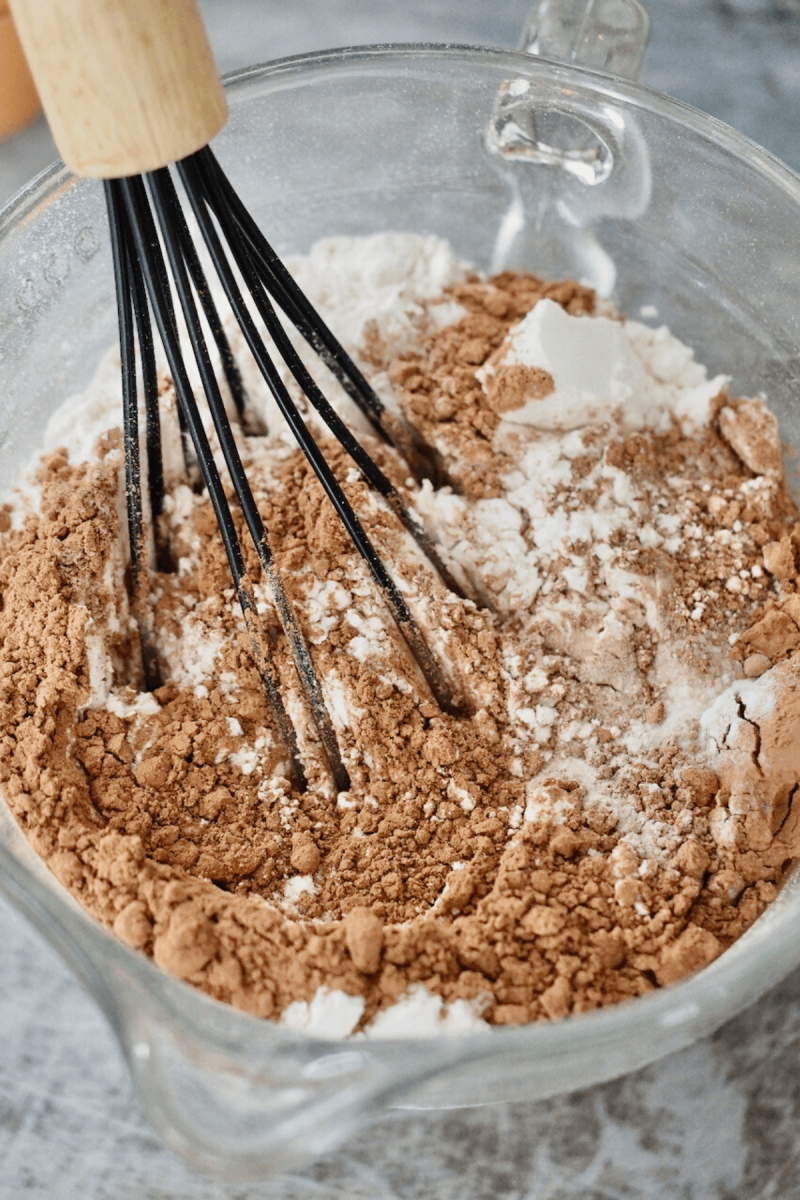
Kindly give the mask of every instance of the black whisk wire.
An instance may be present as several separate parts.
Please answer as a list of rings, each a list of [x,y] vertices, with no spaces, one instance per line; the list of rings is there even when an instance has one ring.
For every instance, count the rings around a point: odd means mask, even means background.
[[[247,435],[261,435],[266,433],[266,428],[251,406],[242,378],[205,277],[199,257],[184,218],[180,202],[174,187],[170,186],[168,199],[171,211],[171,217],[179,234],[181,251],[196,294],[200,302],[207,324],[217,348],[223,373],[242,429]]]
[[[159,331],[175,389],[186,471],[194,488],[205,485],[216,516],[258,670],[289,756],[293,784],[302,789],[307,786],[294,728],[284,705],[271,661],[270,640],[264,631],[228,501],[190,384],[182,353],[173,297],[174,288],[225,463],[338,792],[351,786],[312,660],[272,554],[269,539],[245,473],[212,362],[197,301],[217,354],[243,433],[265,432],[249,401],[168,168],[142,176],[110,181],[105,186],[115,268],[121,344],[126,485],[134,606],[139,624],[146,687],[156,686],[158,678],[147,577],[147,551],[143,520],[134,325],[137,330],[143,382],[150,511],[158,570],[169,569],[170,559],[164,512],[164,485],[158,391],[150,314]],[[384,439],[391,441],[408,454],[405,424],[391,415],[310,305],[247,213],[208,148],[178,163],[179,175],[215,270],[252,355],[283,416],[380,589],[396,623],[441,709],[458,712],[448,680],[283,382],[236,280],[235,266],[272,341],[305,396],[362,473],[415,538],[451,590],[463,594],[418,522],[408,511],[396,489],[330,405],[297,352],[273,306],[273,299],[332,371]]]
[[[204,163],[200,155],[177,163],[178,171],[213,262],[231,303],[231,291],[237,291],[239,311],[244,307],[213,224],[208,219],[208,210],[214,214],[268,333],[303,393],[371,485],[386,501],[416,541],[449,589],[463,599],[464,591],[441,559],[428,535],[407,509],[395,487],[347,427],[314,380],[294,347],[274,309],[249,247],[242,235],[235,218],[225,204],[220,204],[214,189],[215,176]],[[251,349],[258,363],[266,352],[260,339],[260,356]],[[364,385],[378,404],[379,400],[365,380]],[[248,340],[255,328],[250,320],[249,333],[243,329]]]
[[[106,185],[106,201],[110,228],[119,324],[123,410],[123,435],[127,513],[131,568],[132,605],[138,628],[145,685],[148,691],[158,687],[160,682],[151,611],[149,603],[149,586],[147,564],[147,545],[143,517],[133,307],[134,284],[126,217],[115,189]]]
[[[281,578],[275,568],[265,529],[246,476],[218,385],[193,299],[182,249],[180,230],[183,218],[168,170],[163,168],[146,176],[150,193],[204,390],[225,462],[282,627],[284,631],[338,791],[349,790],[349,778],[342,762],[332,723],[310,655]],[[200,287],[209,292],[197,259]]]
[[[285,709],[277,681],[271,666],[268,641],[262,627],[252,586],[246,576],[244,560],[230,509],[188,378],[180,346],[173,308],[165,285],[166,273],[143,182],[139,176],[106,182],[106,188],[122,199],[128,224],[117,223],[120,237],[130,234],[132,246],[141,266],[150,304],[167,357],[178,401],[215,514],[249,636],[254,660],[270,703],[279,733],[289,754],[292,781],[300,790],[306,787],[305,773],[299,755],[295,729]],[[109,214],[114,219],[119,211],[116,204]]]
[[[293,434],[383,594],[397,624],[439,705],[448,712],[456,710],[452,693],[444,673],[429,649],[400,592],[374,547],[328,463],[288,392],[268,352],[239,289],[229,262],[205,207],[203,195],[194,188],[198,181],[190,160],[184,160],[177,165],[208,250],[229,302],[256,362]],[[233,224],[226,221],[224,231],[231,253],[261,316],[290,367],[299,363],[299,358],[282,328],[253,268],[252,261]],[[334,433],[340,428],[353,448],[353,460],[367,464],[371,476],[381,481],[384,488],[393,492],[393,487],[340,421],[300,363],[298,374],[310,387],[306,397],[324,408],[323,416],[335,418]]]
[[[263,234],[231,184],[210,148],[205,147],[179,165],[192,164],[204,175],[207,194],[217,215],[225,208],[231,213],[248,245],[264,285],[304,338],[334,374],[379,435],[391,441],[391,434],[384,429],[387,414],[385,406],[358,368],[320,317]]]
[[[129,217],[131,224],[123,225],[123,231],[127,231],[131,248],[130,259],[133,264],[138,257],[133,251],[133,229],[152,250],[152,264],[158,284],[158,293],[162,306],[162,318],[169,324],[175,339],[179,338],[171,287],[165,263],[161,251],[159,237],[143,187],[136,187],[137,180],[141,185],[141,177],[135,176],[130,179],[140,200],[136,214],[143,224],[138,229]],[[203,477],[183,407],[178,403],[177,412],[184,466],[189,484],[194,492],[199,493],[203,487]],[[143,317],[146,311],[146,298],[141,310]],[[139,263],[136,270],[141,274],[143,264]],[[144,289],[149,295],[151,291],[149,285]],[[164,487],[162,473],[160,486]],[[110,181],[115,189],[116,184]]]
[[[264,235],[231,184],[210,147],[206,146],[183,163],[193,162],[204,176],[207,199],[218,219],[225,213],[231,213],[247,245],[263,285],[309,345],[326,365],[369,422],[379,437],[401,451],[417,479],[428,477],[436,484],[452,484],[436,451],[422,440],[417,430],[402,418],[390,412],[307,298]]]
[[[132,286],[131,297],[136,325],[143,388],[145,415],[147,477],[151,521],[157,570],[165,574],[174,570],[165,518],[165,495],[158,384],[155,351],[145,286],[138,260],[128,252],[127,256]],[[119,219],[127,223],[127,217],[118,197],[112,192],[119,210]],[[125,344],[121,337],[121,345]]]

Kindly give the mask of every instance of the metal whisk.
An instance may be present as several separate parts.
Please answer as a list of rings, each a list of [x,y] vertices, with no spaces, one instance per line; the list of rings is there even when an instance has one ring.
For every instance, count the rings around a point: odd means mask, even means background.
[[[160,530],[164,496],[157,384],[148,298],[175,387],[189,470],[196,461],[216,515],[235,586],[249,632],[253,654],[299,784],[304,778],[295,733],[280,696],[231,512],[186,371],[170,291],[166,264],[179,301],[224,459],[338,790],[350,786],[311,658],[271,552],[268,537],[244,471],[202,329],[195,298],[199,300],[218,349],[224,373],[242,425],[248,429],[247,398],[168,168],[147,175],[105,182],[116,279],[122,359],[126,494],[134,589],[147,682],[157,686],[157,668],[146,602],[148,573],[141,484],[134,328],[138,334],[145,400],[149,503],[153,529]],[[235,263],[269,335],[306,397],[367,479],[386,500],[452,588],[458,587],[392,484],[339,417],[312,378],[279,321],[272,299],[319,353],[378,432],[385,436],[383,404],[304,296],[247,213],[209,148],[204,149],[177,164],[178,174],[228,300],[260,370],[289,426],[372,574],[440,707],[454,709],[451,690],[401,595],[286,388],[238,286],[231,263]],[[163,563],[166,549],[161,535],[157,554]]]
[[[174,1],[171,12],[156,0],[52,0],[46,7],[29,0],[13,0],[12,8],[64,160],[80,173],[104,177],[115,275],[121,351],[126,492],[134,612],[138,620],[146,687],[159,686],[150,606],[146,524],[143,511],[136,359],[137,341],[144,397],[148,506],[159,570],[169,565],[156,360],[151,319],[155,321],[175,387],[188,478],[207,489],[217,519],[256,664],[289,757],[294,785],[307,785],[294,728],[283,703],[231,511],[189,380],[180,340],[173,295],[177,296],[222,454],[338,791],[347,790],[350,782],[307,645],[273,559],[268,536],[246,477],[200,321],[198,301],[213,339],[241,427],[248,434],[263,432],[251,408],[167,163],[177,159],[176,172],[228,302],[261,373],[297,441],[369,569],[440,708],[457,711],[448,681],[284,384],[238,284],[237,271],[272,342],[311,405],[359,469],[417,541],[449,589],[461,592],[422,528],[405,507],[399,493],[328,402],[295,349],[276,310],[276,305],[333,373],[381,438],[400,450],[415,473],[436,471],[415,431],[387,409],[296,284],[247,211],[206,143],[224,121],[227,111],[194,0]],[[81,66],[100,53],[101,64],[80,81],[91,102],[81,105],[63,81],[64,62],[54,63],[49,40],[66,38]],[[147,86],[173,89],[172,124],[146,94]],[[119,104],[117,68],[129,95],[148,115],[137,124]],[[101,128],[110,95],[117,119],[137,144],[126,150],[122,129]],[[137,78],[136,52],[148,75]],[[184,130],[176,142],[174,123]]]

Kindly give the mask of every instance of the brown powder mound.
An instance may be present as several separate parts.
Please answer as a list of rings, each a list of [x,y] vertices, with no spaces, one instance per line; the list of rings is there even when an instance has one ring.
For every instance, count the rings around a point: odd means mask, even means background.
[[[554,382],[552,376],[547,372],[540,369],[516,365],[499,367],[489,379],[486,390],[487,399],[494,411],[500,415],[517,410],[530,399],[543,399],[554,391]]]
[[[732,406],[723,408],[719,416],[721,433],[745,464],[756,474],[770,476],[777,479],[782,476],[782,462],[776,417],[757,401],[741,399]]]
[[[545,397],[552,389],[552,380],[546,372],[512,368],[501,371],[485,393],[475,373],[499,348],[510,328],[525,316],[541,298],[549,298],[574,316],[594,312],[594,292],[572,281],[552,282],[533,276],[504,272],[487,283],[475,281],[454,286],[449,294],[468,311],[463,319],[423,340],[421,351],[404,355],[390,366],[389,377],[403,388],[404,407],[411,422],[447,457],[451,478],[465,494],[476,498],[497,495],[497,474],[509,466],[491,445],[501,414],[519,407],[524,401],[521,389],[528,388],[528,396]]]
[[[325,451],[378,547],[408,587],[419,587],[447,641],[448,669],[471,702],[469,716],[443,715],[432,702],[391,623],[384,630],[396,676],[371,668],[352,648],[360,627],[334,616],[355,609],[363,579],[357,557],[299,451],[286,457],[277,488],[253,475],[255,492],[321,678],[335,681],[348,698],[349,723],[339,735],[353,786],[347,796],[333,797],[312,730],[300,734],[311,785],[304,795],[293,794],[282,772],[283,757],[233,597],[210,503],[199,497],[172,550],[179,558],[197,537],[195,565],[154,581],[154,623],[165,644],[191,621],[221,645],[214,671],[192,685],[170,680],[137,709],[140,663],[128,616],[117,507],[121,453],[109,438],[96,465],[71,466],[61,453],[43,464],[41,511],[15,530],[6,516],[0,549],[0,783],[19,824],[56,876],[100,922],[166,969],[217,998],[258,1015],[275,1018],[294,1000],[310,1000],[320,986],[365,996],[365,1021],[419,982],[448,1001],[479,999],[495,1025],[561,1017],[652,991],[712,961],[764,911],[800,846],[794,763],[784,724],[774,729],[764,708],[761,761],[751,723],[722,749],[717,769],[670,737],[640,757],[625,750],[615,723],[634,710],[658,727],[666,708],[651,673],[659,649],[632,607],[617,616],[596,656],[577,669],[546,623],[533,637],[549,654],[551,702],[566,723],[603,716],[591,749],[572,746],[628,806],[659,825],[670,852],[643,860],[623,838],[612,809],[595,801],[578,778],[545,767],[556,733],[522,744],[508,720],[513,663],[529,613],[502,617],[452,598],[419,559],[406,555],[398,523],[349,472],[338,449]],[[644,433],[606,444],[606,431],[571,468],[576,489],[598,456],[650,487],[681,471],[696,481],[680,496],[682,518],[717,541],[699,561],[681,563],[621,532],[614,547],[621,563],[658,583],[677,661],[713,675],[727,641],[756,679],[775,662],[794,672],[800,602],[794,556],[797,514],[779,481],[735,499],[753,475],[739,425],[721,423],[701,439]],[[465,469],[459,482],[473,496],[489,496],[501,465],[490,441],[499,419],[473,374],[536,299],[547,294],[573,312],[592,312],[593,296],[579,286],[507,275],[453,289],[470,314],[393,367],[415,421]],[[98,671],[93,640],[102,627],[117,690],[130,704],[89,706]],[[275,669],[294,710],[302,706],[291,660],[268,610]],[[636,692],[619,697],[607,681],[627,670]],[[371,445],[386,470],[403,480],[393,456]],[[312,616],[320,587],[327,587],[324,616]],[[292,883],[312,877],[314,890],[291,890]]]

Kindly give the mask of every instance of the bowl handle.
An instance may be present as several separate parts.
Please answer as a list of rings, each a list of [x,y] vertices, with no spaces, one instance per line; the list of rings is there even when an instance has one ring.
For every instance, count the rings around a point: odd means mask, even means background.
[[[519,48],[527,53],[591,68],[634,81],[639,80],[650,29],[650,18],[639,0],[537,0],[525,27]]]

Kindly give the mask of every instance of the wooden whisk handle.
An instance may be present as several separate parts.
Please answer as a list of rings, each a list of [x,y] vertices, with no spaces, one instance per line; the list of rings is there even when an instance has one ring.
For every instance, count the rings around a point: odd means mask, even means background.
[[[180,159],[205,146],[226,122],[227,104],[208,40],[195,0],[9,0],[13,17],[59,151],[67,164],[77,175],[111,178],[143,173]]]

